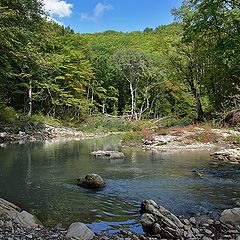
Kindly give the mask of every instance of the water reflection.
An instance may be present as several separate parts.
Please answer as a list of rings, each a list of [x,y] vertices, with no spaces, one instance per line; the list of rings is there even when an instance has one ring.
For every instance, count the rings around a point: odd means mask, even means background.
[[[123,160],[96,159],[88,154],[89,152],[100,149],[109,150],[117,150],[119,146],[119,137],[112,136],[107,138],[78,141],[68,141],[31,143],[20,145],[10,145],[0,149],[0,196],[9,200],[38,215],[45,224],[52,225],[61,222],[67,225],[75,221],[83,221],[96,231],[106,230],[111,233],[122,227],[128,227],[137,232],[141,231],[139,224],[139,206],[142,200],[150,198],[177,214],[193,214],[197,212],[207,212],[232,207],[240,195],[239,179],[240,167],[236,166],[209,166],[209,152],[203,151],[194,151],[175,153],[146,152],[135,149],[122,149],[127,157]],[[105,189],[99,192],[90,191],[76,186],[74,181],[77,177],[91,172],[95,172],[103,176],[107,181],[107,185]],[[203,173],[201,177],[194,175],[194,170]]]

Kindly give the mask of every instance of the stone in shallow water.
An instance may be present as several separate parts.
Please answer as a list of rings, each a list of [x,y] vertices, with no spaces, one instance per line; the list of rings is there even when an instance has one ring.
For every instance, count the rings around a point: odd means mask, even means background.
[[[84,223],[78,222],[74,222],[76,223],[72,223],[69,228],[67,233],[66,238],[70,239],[71,238],[75,237],[76,238],[88,240],[94,239],[95,235]]]
[[[122,152],[114,151],[104,151],[101,150],[97,151],[91,152],[91,156],[92,155],[96,157],[111,159],[122,159],[124,158],[124,154]]]
[[[84,177],[82,177],[78,178],[78,181],[77,185],[85,188],[94,189],[99,189],[105,187],[106,183],[105,182],[102,178],[102,177],[97,174],[92,173],[94,174],[89,174]]]

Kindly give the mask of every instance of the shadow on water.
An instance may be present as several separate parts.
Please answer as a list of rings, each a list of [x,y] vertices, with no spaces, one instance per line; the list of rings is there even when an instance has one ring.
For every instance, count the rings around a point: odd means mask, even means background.
[[[176,214],[191,215],[201,212],[205,213],[235,206],[233,199],[239,198],[240,194],[239,166],[209,166],[209,151],[193,151],[168,153],[146,152],[136,149],[122,149],[127,157],[123,160],[115,160],[97,159],[89,155],[91,151],[100,149],[109,150],[119,150],[119,136],[110,136],[112,137],[77,141],[73,140],[69,141],[29,143],[24,145],[14,144],[0,149],[0,196],[15,203],[38,216],[47,225],[51,226],[60,222],[67,226],[74,221],[80,221],[86,223],[96,232],[106,231],[112,233],[122,228],[128,228],[136,232],[142,232],[139,222],[139,207],[142,199],[152,199]],[[75,178],[93,172],[101,175],[107,182],[107,186],[101,191],[96,192],[83,189],[75,185]],[[196,175],[196,171],[202,174]]]

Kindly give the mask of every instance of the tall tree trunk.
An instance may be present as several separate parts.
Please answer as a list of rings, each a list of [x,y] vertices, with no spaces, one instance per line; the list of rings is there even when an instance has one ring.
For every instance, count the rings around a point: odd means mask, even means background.
[[[129,82],[130,86],[131,98],[131,117],[133,120],[137,120],[136,105],[136,101],[133,87],[132,82]]]
[[[105,114],[105,101],[102,105],[102,114]]]
[[[196,84],[195,94],[195,98],[197,113],[197,120],[200,121],[203,119],[203,114],[202,105],[200,99],[199,93],[198,84]]]
[[[29,89],[28,93],[29,97],[29,109],[28,116],[31,116],[32,114],[32,80],[30,77],[29,82]]]

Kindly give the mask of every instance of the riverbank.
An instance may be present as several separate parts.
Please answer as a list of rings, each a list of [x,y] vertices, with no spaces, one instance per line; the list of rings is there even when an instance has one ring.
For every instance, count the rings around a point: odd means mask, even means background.
[[[24,130],[21,131],[17,131],[16,129],[6,127],[1,130],[0,133],[0,146],[4,146],[5,144],[10,143],[19,142],[19,143],[39,141],[53,140],[68,139],[82,139],[99,137],[103,137],[114,134],[120,134],[117,132],[113,132],[115,133],[109,132],[89,132],[79,131],[78,129],[74,128],[55,126],[47,124],[45,124],[35,123],[24,127]]]
[[[138,133],[127,133],[123,138],[123,146],[131,146],[140,147],[146,150],[149,150],[165,152],[172,152],[190,150],[216,150],[228,148],[234,148],[240,146],[240,129],[230,129],[224,128],[220,129],[216,129],[208,127],[201,127],[190,125],[186,127],[181,127],[161,128],[152,130],[148,129]]]
[[[76,128],[57,126],[35,122],[23,127],[24,131],[19,131],[15,128],[7,127],[0,129],[0,147],[4,147],[9,143],[20,143],[40,141],[52,141],[74,139],[76,140],[93,138],[104,137],[111,135],[121,134],[121,141],[118,146],[127,147],[136,147],[157,152],[172,153],[182,151],[206,150],[211,154],[217,151],[239,149],[240,143],[240,129],[238,128],[233,129],[227,128],[211,128],[207,126],[202,126],[190,125],[185,127],[155,128],[149,128],[139,131],[119,132],[107,132],[103,131],[101,132],[97,131],[93,132],[81,131]]]
[[[103,240],[118,240],[122,239],[131,240],[146,240],[169,239],[187,239],[191,240],[198,239],[208,240],[215,239],[233,239],[240,240],[240,208],[229,209],[222,212],[220,216],[216,219],[213,219],[204,215],[198,215],[187,218],[183,216],[177,217],[163,207],[157,205],[154,201],[150,200],[143,201],[141,207],[141,212],[142,214],[141,221],[143,228],[147,233],[139,235],[132,232],[123,230],[116,234],[111,236],[107,235],[98,235],[94,233],[83,223],[72,223],[68,230],[64,229],[61,224],[59,224],[53,228],[45,228],[35,216],[21,209],[17,206],[5,200],[0,198],[0,239],[7,240],[27,240],[32,239],[47,240],[80,239]]]
[[[125,147],[131,146],[140,147],[146,150],[167,151],[196,150],[206,150],[228,148],[240,146],[240,128],[214,128],[206,123],[202,124],[193,124],[185,126],[166,127],[164,123],[158,122],[157,123],[140,121],[132,122],[111,118],[105,117],[107,118],[95,118],[91,119],[85,124],[83,124],[77,128],[61,126],[60,124],[38,122],[30,121],[26,119],[18,122],[16,125],[0,127],[0,143],[3,147],[5,143],[18,142],[37,141],[67,139],[81,139],[107,136],[113,134],[122,134],[122,146]]]

